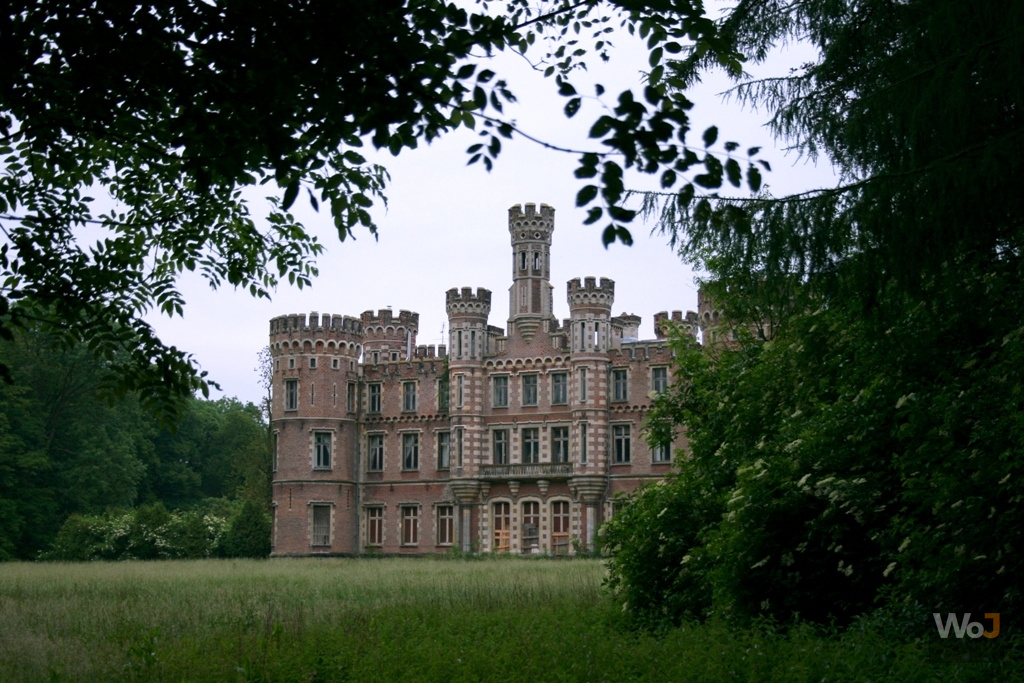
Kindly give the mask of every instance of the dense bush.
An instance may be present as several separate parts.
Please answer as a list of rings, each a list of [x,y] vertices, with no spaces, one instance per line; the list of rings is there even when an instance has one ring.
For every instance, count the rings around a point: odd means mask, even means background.
[[[110,512],[102,515],[72,515],[61,528],[51,549],[41,555],[41,559],[71,561],[147,559],[194,559],[214,557],[220,555],[229,527],[229,517],[205,513],[200,510],[168,512],[161,504],[141,507],[135,510]]]
[[[271,521],[270,516],[264,506],[258,502],[250,499],[245,501],[238,513],[232,518],[223,541],[222,553],[225,557],[254,558],[260,558],[269,556],[271,549]]]
[[[1024,475],[1024,328],[1013,312],[1024,296],[1023,278],[974,270],[966,262],[953,282],[929,286],[930,306],[896,294],[881,302],[878,316],[865,316],[857,304],[836,301],[793,314],[769,343],[750,338],[735,348],[709,351],[677,339],[676,382],[651,411],[651,430],[686,427],[692,451],[666,483],[650,486],[633,495],[620,514],[602,528],[602,541],[611,558],[609,583],[640,619],[672,620],[713,615],[844,622],[879,607],[917,610],[918,625],[929,629],[931,612],[1002,612],[1005,620],[1024,603],[1018,578],[1024,570],[1024,491],[1019,483]]]

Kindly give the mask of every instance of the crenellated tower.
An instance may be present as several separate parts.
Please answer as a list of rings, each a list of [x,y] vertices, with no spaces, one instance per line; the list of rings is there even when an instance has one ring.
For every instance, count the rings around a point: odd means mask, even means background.
[[[475,293],[470,287],[465,287],[460,290],[454,287],[446,292],[446,307],[449,321],[450,343],[450,362],[454,363],[482,361],[487,349],[487,323],[491,306],[491,292],[484,288],[478,288]]]
[[[364,332],[364,362],[372,364],[388,361],[408,360],[412,358],[416,345],[416,335],[418,331],[419,314],[402,309],[396,318],[391,309],[382,309],[378,312],[366,311],[360,314]]]
[[[358,361],[363,346],[363,323],[354,317],[313,313],[308,315],[297,314],[274,317],[270,322],[270,345],[274,366],[271,409],[274,452],[273,457],[274,553],[286,554],[320,552],[355,552],[358,540],[352,530],[357,472],[353,457],[358,441],[358,408],[353,400],[359,379]],[[318,533],[311,543],[309,529],[309,506],[324,500],[341,502],[324,509],[317,527]]]
[[[542,325],[553,319],[553,288],[550,282],[550,251],[555,209],[542,203],[539,211],[534,203],[509,207],[508,222],[513,254],[513,283],[509,291],[509,335],[518,334],[529,341]]]
[[[614,300],[614,281],[602,277],[599,282],[593,277],[587,277],[582,281],[578,278],[569,281],[567,286],[571,330],[570,339],[572,353],[583,353],[588,352],[605,353],[609,349],[611,337],[611,310]]]

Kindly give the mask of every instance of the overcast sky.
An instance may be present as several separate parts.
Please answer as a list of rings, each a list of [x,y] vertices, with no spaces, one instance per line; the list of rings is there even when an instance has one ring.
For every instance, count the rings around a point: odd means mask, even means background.
[[[182,283],[187,302],[183,319],[152,315],[147,318],[165,342],[189,351],[224,391],[216,393],[255,402],[260,396],[255,369],[258,351],[268,343],[268,320],[276,315],[316,312],[357,316],[366,310],[387,308],[411,310],[420,313],[418,344],[446,343],[441,331],[446,324],[445,291],[453,287],[484,287],[493,291],[490,324],[504,327],[508,316],[508,289],[512,281],[507,209],[514,204],[547,203],[556,209],[551,254],[551,273],[556,317],[567,318],[566,281],[576,277],[608,277],[616,281],[613,314],[632,313],[642,317],[640,338],[653,338],[653,314],[663,311],[696,309],[694,274],[650,228],[638,223],[633,227],[634,245],[602,247],[599,226],[582,226],[584,212],[575,208],[575,195],[583,183],[573,177],[576,156],[547,150],[522,138],[506,143],[494,170],[488,174],[480,165],[466,166],[465,148],[478,140],[473,132],[462,130],[434,144],[393,157],[385,153],[378,157],[391,173],[388,207],[373,210],[380,230],[377,241],[364,230],[356,230],[356,240],[338,241],[328,214],[314,213],[301,193],[294,209],[327,248],[318,261],[320,274],[311,287],[301,290],[283,286],[270,301],[253,299],[245,291],[212,290],[197,276]],[[760,116],[720,102],[716,94],[727,85],[722,78],[705,82],[690,95],[695,104],[690,142],[698,147],[702,130],[713,123],[720,127],[720,141],[735,140],[745,147],[761,145],[774,170],[764,177],[774,195],[832,184],[831,170],[786,156],[775,148]],[[527,133],[561,146],[591,149],[585,135],[603,104],[589,99],[573,120],[565,120],[553,81],[545,81],[521,59],[503,57],[492,68],[508,80],[520,103],[510,113]],[[606,103],[612,103],[620,90],[635,86],[645,65],[641,49],[622,49],[609,65],[591,64],[590,78],[607,86]],[[807,58],[808,54],[791,51],[772,60],[775,73]],[[629,48],[628,37],[622,37],[620,47]],[[574,80],[581,93],[583,80]]]

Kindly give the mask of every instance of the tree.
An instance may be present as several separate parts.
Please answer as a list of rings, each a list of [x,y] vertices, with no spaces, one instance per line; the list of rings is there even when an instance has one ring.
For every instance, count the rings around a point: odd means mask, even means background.
[[[742,2],[720,22],[720,36],[752,59],[761,59],[775,42],[798,38],[814,42],[820,59],[785,77],[741,82],[734,92],[743,101],[768,108],[775,131],[808,155],[826,154],[841,170],[841,185],[790,197],[732,198],[648,195],[644,204],[678,240],[682,256],[706,267],[720,306],[738,329],[760,328],[768,312],[773,322],[770,339],[746,336],[738,347],[713,352],[679,348],[675,385],[652,412],[652,431],[685,427],[693,452],[666,487],[640,492],[604,532],[611,559],[611,582],[641,618],[674,620],[718,614],[847,622],[873,608],[912,614],[911,628],[931,628],[930,612],[980,611],[983,603],[1011,613],[1023,599],[1016,578],[1024,563],[1011,540],[1024,522],[1020,477],[1024,462],[1024,431],[1020,428],[1024,220],[1014,177],[1024,155],[1021,6],[1006,1],[967,6],[949,1]],[[697,53],[669,66],[680,80],[691,83],[709,63]]]
[[[565,116],[575,116],[583,102],[569,78],[591,51],[606,59],[615,20],[646,37],[651,50],[652,71],[641,96],[622,92],[612,114],[601,116],[590,130],[598,151],[582,153],[578,177],[599,179],[581,190],[578,202],[591,207],[589,223],[609,215],[603,239],[630,241],[625,225],[635,214],[621,207],[624,168],[661,172],[664,185],[673,186],[677,173],[703,162],[707,178],[735,177],[734,167],[685,148],[688,100],[664,87],[662,57],[689,44],[736,70],[739,62],[699,7],[683,0],[584,2],[512,0],[497,16],[483,0],[469,10],[440,0],[316,2],[260,5],[159,0],[132,6],[114,2],[45,2],[14,5],[0,19],[5,69],[0,77],[0,219],[5,239],[0,248],[0,334],[34,319],[68,344],[83,341],[113,368],[111,391],[137,390],[145,407],[172,416],[195,391],[207,392],[208,381],[186,352],[162,344],[141,316],[151,310],[180,316],[184,303],[175,283],[182,271],[198,271],[214,288],[226,283],[264,297],[282,280],[303,287],[312,280],[321,246],[288,211],[301,194],[318,210],[323,203],[343,240],[359,225],[376,232],[368,207],[382,199],[387,172],[358,151],[366,145],[397,154],[460,127],[479,128],[482,141],[470,147],[470,160],[489,167],[516,128],[502,113],[514,96],[486,62],[493,51],[546,49],[539,59],[566,101]],[[267,187],[271,208],[258,222],[242,188]]]

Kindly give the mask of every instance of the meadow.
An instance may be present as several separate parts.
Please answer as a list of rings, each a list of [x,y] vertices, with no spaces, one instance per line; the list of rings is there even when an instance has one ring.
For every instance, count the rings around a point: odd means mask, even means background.
[[[619,605],[601,588],[604,569],[597,560],[435,559],[306,559],[0,564],[0,681],[70,680],[185,681],[830,681],[1004,680],[1015,674],[1012,664],[966,664],[936,656],[934,646],[920,639],[893,639],[884,628],[854,628],[839,636],[804,627],[785,630],[759,626],[737,628],[711,622],[652,633],[629,630]]]

